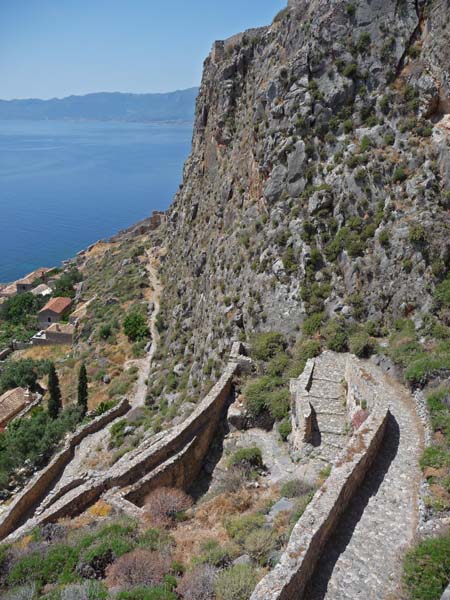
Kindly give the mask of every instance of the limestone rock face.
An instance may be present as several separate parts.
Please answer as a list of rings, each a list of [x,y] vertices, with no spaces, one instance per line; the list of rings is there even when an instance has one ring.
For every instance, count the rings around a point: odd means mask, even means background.
[[[354,0],[291,0],[270,26],[248,31],[216,44],[206,61],[198,99],[192,152],[185,166],[183,182],[158,236],[168,248],[164,269],[162,311],[164,352],[186,366],[190,386],[206,374],[217,375],[230,341],[261,329],[276,329],[294,336],[309,313],[322,311],[349,319],[370,319],[381,324],[412,311],[427,312],[432,306],[433,289],[450,258],[449,214],[450,164],[450,32],[447,0]],[[415,241],[410,229],[423,227],[423,241]]]

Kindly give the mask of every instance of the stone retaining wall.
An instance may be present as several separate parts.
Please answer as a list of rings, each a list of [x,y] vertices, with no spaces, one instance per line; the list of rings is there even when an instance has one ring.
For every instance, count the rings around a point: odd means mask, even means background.
[[[313,426],[313,413],[312,408],[308,401],[307,405],[297,406],[296,398],[304,393],[309,391],[314,370],[315,363],[315,359],[308,359],[304,369],[300,377],[290,380],[290,392],[293,400],[291,404],[292,438],[292,443],[296,449],[300,449],[309,437]]]
[[[237,372],[250,369],[250,360],[239,353],[246,351],[240,344],[234,344],[230,356],[230,360],[221,377],[188,418],[182,423],[174,427],[145,449],[139,448],[135,451],[124,456],[107,472],[78,486],[59,498],[40,514],[15,531],[18,521],[6,528],[0,523],[0,536],[3,537],[13,530],[15,532],[8,539],[17,539],[32,528],[45,523],[54,522],[60,518],[78,515],[94,503],[106,492],[110,495],[113,488],[122,488],[133,485],[122,498],[128,504],[131,497],[137,508],[144,500],[146,494],[157,486],[170,485],[186,488],[192,483],[201,468],[205,456],[227,402],[231,399],[233,380]],[[119,490],[116,495],[119,501],[121,495]]]
[[[327,480],[317,492],[293,530],[287,547],[275,569],[262,579],[251,596],[251,600],[300,600],[321,556],[323,549],[330,538],[339,520],[352,498],[359,488],[379,451],[390,415],[389,409],[375,412],[353,436]]]
[[[18,527],[27,517],[31,516],[41,501],[48,493],[60,476],[67,465],[73,457],[74,449],[85,437],[102,429],[116,418],[125,414],[130,408],[129,401],[125,398],[111,409],[75,431],[66,442],[64,446],[44,469],[40,470],[12,502],[0,519],[0,539],[4,538]]]
[[[376,390],[370,374],[366,372],[359,366],[355,365],[354,360],[346,360],[345,378],[347,385],[347,409],[350,419],[354,413],[361,409],[366,408],[371,411],[373,410],[376,396]]]

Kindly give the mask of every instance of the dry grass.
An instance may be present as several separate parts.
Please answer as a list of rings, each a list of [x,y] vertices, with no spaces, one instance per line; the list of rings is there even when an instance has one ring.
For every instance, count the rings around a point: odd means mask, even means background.
[[[90,507],[87,511],[91,516],[102,518],[109,516],[112,510],[112,506],[100,499],[97,503]]]
[[[25,359],[27,358],[35,360],[50,360],[54,362],[65,357],[71,352],[71,345],[59,345],[57,346],[34,346],[23,350],[17,351],[14,355],[14,359]]]
[[[250,489],[242,488],[238,491],[233,493],[225,492],[203,502],[192,509],[189,513],[190,519],[178,525],[171,533],[176,543],[176,547],[173,558],[187,565],[194,557],[198,557],[204,544],[214,539],[222,546],[230,547],[230,538],[224,527],[224,522],[231,517],[241,516],[243,513],[259,511],[266,507],[269,501],[277,500],[279,496],[276,485],[272,488],[260,489]],[[284,527],[280,521],[279,528]]]

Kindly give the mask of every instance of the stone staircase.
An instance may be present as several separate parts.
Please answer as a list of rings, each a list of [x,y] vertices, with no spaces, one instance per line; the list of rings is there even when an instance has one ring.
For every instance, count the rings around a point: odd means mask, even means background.
[[[346,391],[344,380],[345,361],[341,360],[339,356],[326,352],[316,359],[311,385],[309,391],[309,400],[314,409],[320,438],[320,444],[317,448],[317,456],[326,461],[332,461],[346,445],[348,440],[348,424],[346,407],[345,403]]]
[[[345,358],[340,355],[325,351],[321,356],[309,361],[305,373],[297,382],[293,382],[292,391],[294,395],[299,417],[299,428],[306,427],[305,431],[313,430],[311,434],[306,434],[306,447],[308,456],[314,456],[331,463],[347,444],[349,427],[346,403],[347,390],[345,382],[345,371],[346,365]],[[309,420],[308,426],[305,423],[304,418]]]

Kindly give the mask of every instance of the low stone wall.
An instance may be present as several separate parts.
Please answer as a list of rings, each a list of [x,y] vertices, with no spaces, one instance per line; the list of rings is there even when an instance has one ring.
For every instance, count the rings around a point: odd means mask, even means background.
[[[0,361],[4,361],[12,352],[12,349],[8,347],[1,350],[0,351]]]
[[[17,414],[11,422],[17,421],[17,420],[22,418],[28,414],[31,410],[39,405],[42,401],[43,396],[41,394],[37,393],[36,394],[36,398],[31,402]]]
[[[359,488],[378,453],[381,446],[390,414],[389,410],[385,409],[373,414],[351,439],[329,477],[319,490],[294,528],[287,547],[275,569],[262,579],[251,596],[251,600],[301,600],[306,587],[312,576],[325,546],[350,501]]]
[[[366,408],[372,412],[375,404],[376,394],[376,390],[371,375],[358,365],[352,360],[348,359],[346,363],[345,374],[345,378],[347,385],[347,409],[350,419],[357,410]]]
[[[127,399],[123,399],[116,406],[75,431],[66,442],[64,446],[46,467],[37,473],[10,505],[6,511],[0,518],[0,539],[4,538],[18,527],[27,518],[32,515],[41,501],[45,497],[61,475],[68,463],[72,460],[75,447],[87,436],[102,429],[116,418],[125,414],[131,408]]]
[[[76,516],[93,504],[106,492],[110,495],[112,488],[120,489],[134,484],[122,500],[129,503],[132,496],[136,506],[143,503],[146,493],[161,485],[172,485],[185,488],[189,487],[201,468],[205,456],[226,404],[231,398],[233,380],[237,372],[250,369],[250,360],[239,353],[246,350],[239,344],[235,344],[230,355],[230,360],[221,377],[188,418],[182,423],[174,427],[144,450],[139,448],[121,459],[108,471],[97,478],[85,482],[54,502],[45,510],[12,534],[9,539],[17,539],[32,528],[38,525],[53,522],[64,517]],[[0,523],[0,535],[4,537],[3,531]],[[15,527],[10,527],[8,532],[13,531]]]
[[[292,432],[292,443],[296,449],[300,449],[310,436],[313,425],[313,413],[312,408],[309,402],[305,403],[298,403],[297,398],[305,393],[309,391],[314,370],[315,362],[314,358],[308,360],[302,373],[299,378],[290,380],[290,392],[292,397],[291,408]]]

